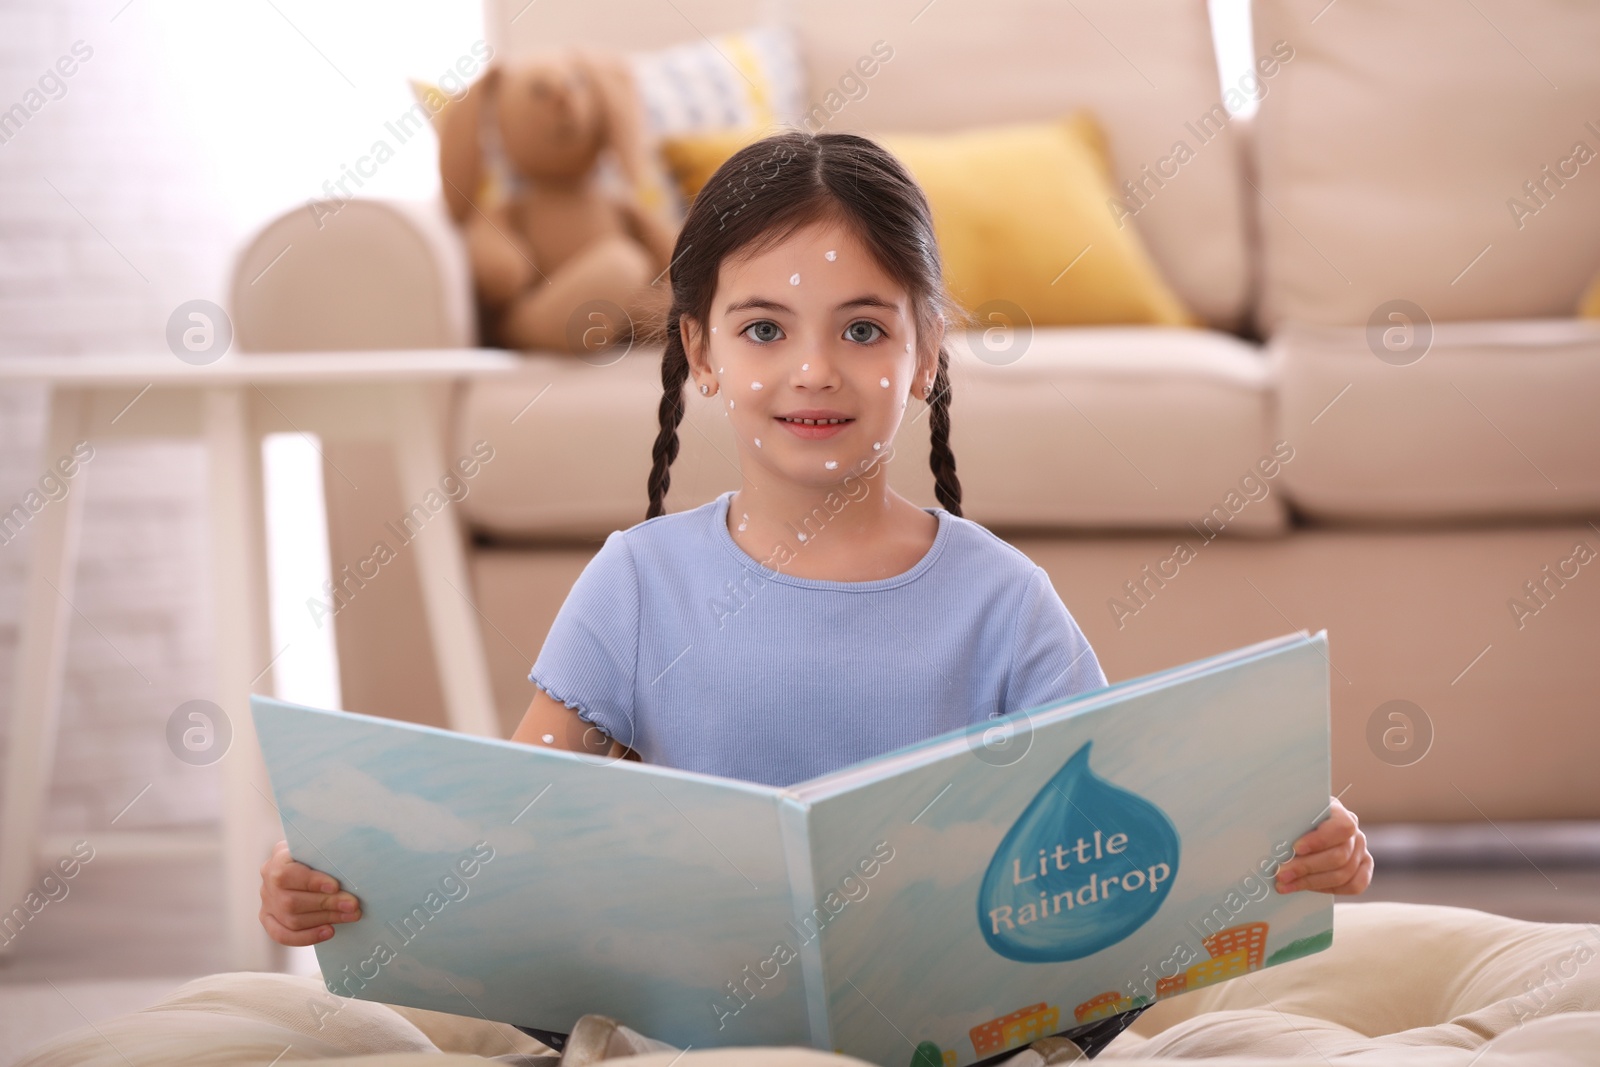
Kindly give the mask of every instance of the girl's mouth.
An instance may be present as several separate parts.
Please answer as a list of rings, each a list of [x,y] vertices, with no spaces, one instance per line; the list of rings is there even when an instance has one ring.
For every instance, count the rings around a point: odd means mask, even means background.
[[[776,420],[792,433],[804,439],[821,439],[831,437],[841,432],[849,425],[853,423],[854,419],[794,419],[778,416]]]

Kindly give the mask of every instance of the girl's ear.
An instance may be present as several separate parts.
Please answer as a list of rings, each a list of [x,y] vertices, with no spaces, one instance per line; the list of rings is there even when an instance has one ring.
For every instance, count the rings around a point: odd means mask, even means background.
[[[689,314],[680,314],[678,322],[680,335],[691,372],[701,371],[707,367],[703,350],[704,338],[697,321]]]
[[[917,381],[936,375],[938,363],[938,352],[946,337],[947,323],[944,316],[941,312],[933,321],[925,338],[919,338],[917,365]]]

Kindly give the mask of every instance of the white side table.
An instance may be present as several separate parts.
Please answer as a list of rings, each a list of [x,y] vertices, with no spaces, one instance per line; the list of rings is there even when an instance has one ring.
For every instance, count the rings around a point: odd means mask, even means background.
[[[171,357],[0,358],[0,383],[43,382],[50,387],[43,465],[52,465],[79,441],[147,437],[201,437],[207,442],[217,637],[215,695],[232,728],[232,741],[223,759],[224,797],[220,840],[151,832],[96,832],[96,854],[151,856],[221,848],[228,958],[234,969],[270,968],[275,948],[257,922],[259,869],[279,831],[248,707],[251,692],[271,693],[261,438],[269,432],[309,432],[328,438],[381,439],[394,443],[401,486],[408,500],[419,500],[436,487],[448,461],[438,430],[438,400],[458,380],[513,372],[520,359],[499,350],[462,349],[232,355],[201,367]],[[0,811],[0,902],[22,901],[43,862],[68,854],[71,842],[47,840],[39,829],[53,762],[84,485],[75,483],[64,498],[44,506],[30,521],[35,541],[26,587]],[[444,521],[430,521],[414,540],[428,624],[452,729],[482,735],[499,735],[475,607],[465,599],[470,588],[460,527],[452,507]]]

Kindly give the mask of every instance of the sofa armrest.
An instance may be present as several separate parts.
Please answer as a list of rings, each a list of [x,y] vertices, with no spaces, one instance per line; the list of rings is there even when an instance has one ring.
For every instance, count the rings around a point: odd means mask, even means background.
[[[477,323],[466,249],[441,200],[419,201],[360,198],[311,202],[271,220],[242,247],[234,262],[229,309],[238,350],[250,352],[476,347]],[[443,692],[426,628],[419,623],[425,616],[414,554],[404,553],[385,570],[390,575],[338,613],[336,632],[342,707],[442,726]],[[384,532],[382,523],[405,509],[391,444],[335,439],[322,442],[330,563],[334,574],[361,562]]]
[[[271,221],[246,242],[234,261],[230,300],[235,342],[240,351],[283,351],[474,347],[478,339],[470,270],[463,240],[439,199],[417,201],[357,198],[346,201],[312,201]]]

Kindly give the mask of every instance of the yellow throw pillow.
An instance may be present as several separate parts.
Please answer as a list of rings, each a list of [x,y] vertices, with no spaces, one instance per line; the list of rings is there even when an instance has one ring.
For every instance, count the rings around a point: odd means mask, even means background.
[[[1589,318],[1600,318],[1600,276],[1596,276],[1580,300],[1577,312],[1578,317]]]
[[[929,197],[949,290],[970,312],[995,299],[1018,304],[1036,326],[1109,324],[1202,325],[1166,284],[1132,226],[1119,228],[1106,204],[1115,198],[1103,133],[1088,112],[1080,111],[1060,120],[995,126],[946,134],[900,133],[874,137],[905,164]],[[770,125],[762,128],[664,139],[661,146],[665,164],[686,199],[693,197],[724,161],[743,146],[783,128]]]

